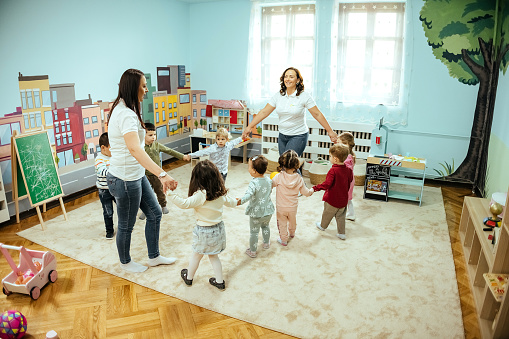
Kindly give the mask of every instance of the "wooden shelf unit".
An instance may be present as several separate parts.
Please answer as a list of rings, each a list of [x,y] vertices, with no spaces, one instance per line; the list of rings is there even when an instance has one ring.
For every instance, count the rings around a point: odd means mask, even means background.
[[[483,223],[483,219],[492,215],[489,209],[489,201],[483,198],[465,197],[459,227],[459,232],[465,258],[470,285],[477,311],[480,330],[483,338],[509,338],[509,299],[506,292],[502,300],[498,302],[489,289],[483,277],[483,273],[509,274],[509,210],[505,212],[501,225],[498,239],[495,245],[487,238],[494,231],[482,231],[486,227]],[[509,198],[505,205],[509,206]]]

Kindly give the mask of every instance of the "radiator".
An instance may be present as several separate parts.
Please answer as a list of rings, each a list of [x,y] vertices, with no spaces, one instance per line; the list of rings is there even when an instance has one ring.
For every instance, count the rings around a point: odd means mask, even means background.
[[[354,151],[358,159],[367,159],[370,152],[371,138],[371,133],[376,126],[375,124],[351,123],[333,122],[329,122],[334,131],[339,134],[346,131],[352,133],[354,137],[356,146],[354,147]],[[332,145],[330,139],[325,130],[314,118],[308,116],[307,121],[309,129],[309,136],[306,148],[303,154],[303,158],[315,160],[319,157],[329,160],[329,149]],[[276,115],[268,117],[262,121],[262,153],[267,154],[270,148],[277,147],[278,139],[278,117]]]

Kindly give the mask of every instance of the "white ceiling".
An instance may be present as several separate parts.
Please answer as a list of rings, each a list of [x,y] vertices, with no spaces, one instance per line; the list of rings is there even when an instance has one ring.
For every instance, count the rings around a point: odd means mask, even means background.
[[[187,3],[191,4],[202,3],[212,2],[225,1],[223,0],[176,0],[178,1]]]

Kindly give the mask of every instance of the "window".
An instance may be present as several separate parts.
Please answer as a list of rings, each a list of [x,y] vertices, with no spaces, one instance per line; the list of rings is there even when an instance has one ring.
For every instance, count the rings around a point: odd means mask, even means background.
[[[339,4],[337,32],[337,42],[332,51],[331,94],[333,101],[371,104],[398,105],[400,95],[402,67],[404,23],[404,5],[400,3],[384,3],[384,5],[368,4]]]
[[[57,140],[57,146],[60,146],[61,145],[61,141],[60,136],[57,136],[56,142]]]
[[[182,104],[189,103],[190,101],[189,94],[180,94],[179,98],[180,102],[180,104]]]
[[[99,136],[99,132],[98,129],[94,129],[93,132],[93,136],[95,137]]]
[[[258,51],[260,60],[251,71],[258,75],[253,89],[256,93],[256,97],[270,97],[280,89],[279,79],[283,71],[290,65],[297,67],[305,80],[306,90],[311,91],[313,83],[313,70],[315,50],[315,4],[304,4],[302,5],[279,6],[261,7],[261,50]]]
[[[169,70],[158,70],[158,76],[169,76],[170,74],[169,75]]]
[[[32,90],[28,90],[26,91],[27,97],[27,103],[28,109],[32,109],[33,107]]]
[[[53,111],[54,115],[54,120],[57,121],[58,119],[58,114],[57,110],[55,110]]]
[[[67,143],[67,136],[65,135],[62,136],[63,142],[63,144],[66,145]]]
[[[192,95],[193,103],[196,103],[196,94],[194,94]]]
[[[165,108],[165,102],[163,100],[162,104],[162,108]]]
[[[174,112],[173,117],[176,118],[177,116],[177,112]]]
[[[51,111],[44,111],[45,123],[46,126],[53,126],[53,116]]]
[[[195,109],[193,109],[193,117],[197,117],[197,110]]]
[[[206,109],[201,109],[201,117],[206,117]]]
[[[173,108],[177,108],[177,104],[175,101],[173,104]]]
[[[85,137],[88,139],[91,138],[91,132],[90,131],[86,131],[85,133]]]
[[[159,123],[160,120],[159,113],[156,113],[156,123]]]
[[[162,112],[162,120],[165,121],[166,120],[166,116],[165,111],[164,109]]]
[[[68,111],[65,111],[65,119],[69,119],[69,115]]]
[[[155,103],[155,109],[158,109],[158,103]]]
[[[59,126],[57,122],[55,125],[55,133],[60,133]]]
[[[89,123],[89,118],[87,117],[83,119],[84,123],[83,121],[84,125],[90,124]]]
[[[35,126],[35,115],[34,113],[30,113],[30,126],[33,128],[35,128],[36,124]]]
[[[61,124],[61,131],[62,133],[66,131],[65,126],[65,124]]]
[[[97,153],[101,152],[101,149],[99,145],[96,146],[96,151]]]
[[[50,91],[42,91],[42,106],[45,107],[51,107],[51,104]]]
[[[71,131],[70,126],[70,122],[67,122],[67,131],[70,132]]]
[[[207,101],[206,94],[200,94],[200,102],[202,103],[206,103]]]
[[[34,90],[34,98],[35,106],[36,108],[40,108],[41,106],[40,95],[40,91],[38,90]]]
[[[92,116],[92,120],[91,118],[92,122],[93,123],[97,123],[98,121],[98,120],[97,116]]]
[[[51,128],[50,128],[45,131],[47,131],[50,142],[51,145],[55,145],[55,139],[54,130]]]
[[[68,133],[68,141],[70,145],[72,142],[72,134],[70,133]]]
[[[57,91],[53,90],[52,93],[53,98],[52,98],[54,103],[58,102],[57,101]]]
[[[187,120],[189,121],[191,118],[190,114],[189,116],[188,114]]]
[[[26,93],[23,89],[23,91],[21,91],[21,95],[22,109],[26,109],[27,108],[26,103]]]
[[[41,127],[42,125],[42,119],[41,112],[35,112],[36,122],[36,127]]]
[[[25,129],[29,129],[30,128],[29,119],[29,115],[27,114],[25,114],[23,115],[24,119]]]
[[[0,144],[1,146],[8,145],[11,143],[11,137],[14,130],[20,132],[20,125],[19,121],[14,123],[0,125]]]

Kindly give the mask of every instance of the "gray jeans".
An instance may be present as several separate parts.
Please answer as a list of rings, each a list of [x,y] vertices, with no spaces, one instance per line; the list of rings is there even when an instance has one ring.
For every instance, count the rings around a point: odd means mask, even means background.
[[[266,244],[269,244],[270,238],[270,232],[269,223],[272,215],[268,215],[261,218],[250,217],[250,249],[253,253],[257,251],[258,241],[258,235],[261,227],[262,231],[263,242]]]
[[[337,224],[337,230],[338,234],[345,234],[345,224],[346,206],[342,208],[337,208],[332,206],[328,203],[324,201],[324,210],[322,216],[321,227],[326,230],[333,217],[335,217]]]

